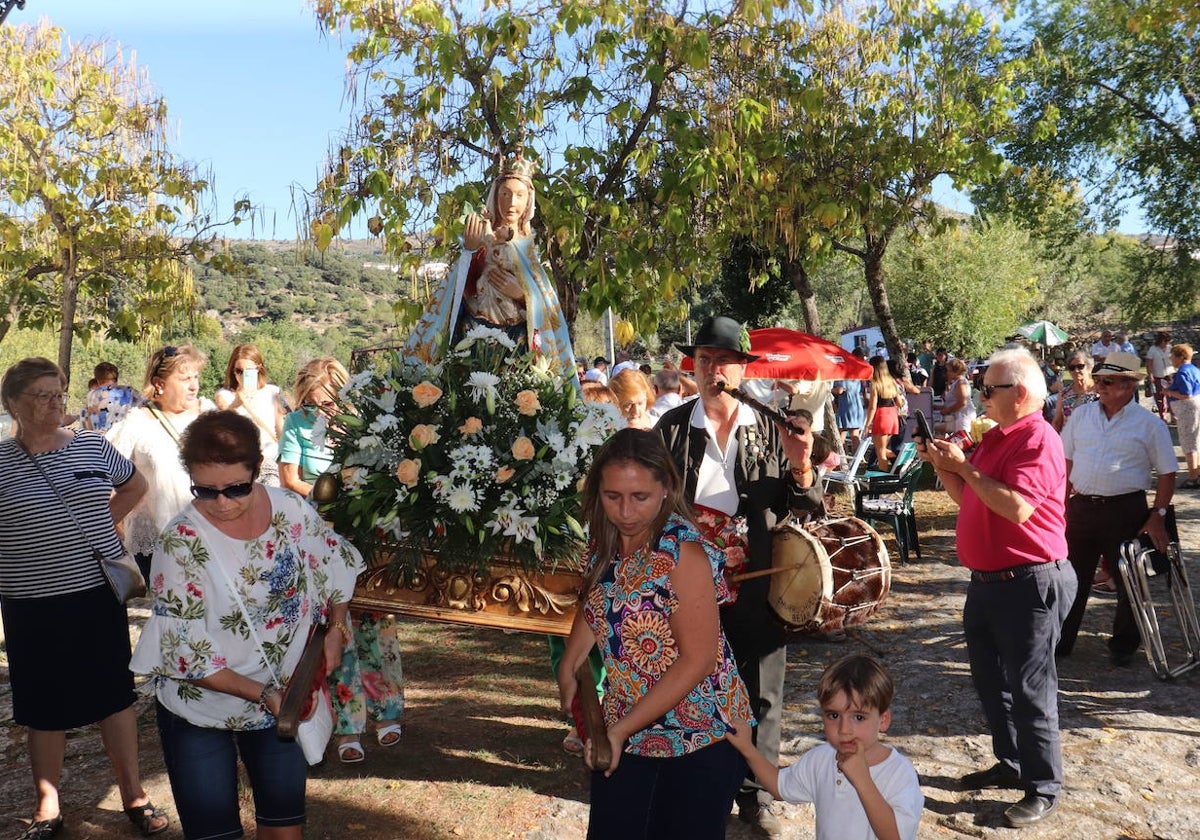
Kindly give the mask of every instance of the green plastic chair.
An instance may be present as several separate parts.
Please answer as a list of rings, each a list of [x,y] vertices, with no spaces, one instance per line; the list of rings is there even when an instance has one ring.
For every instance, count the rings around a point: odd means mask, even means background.
[[[913,496],[922,474],[922,462],[915,458],[915,444],[911,444],[913,451],[898,474],[882,474],[870,479],[861,486],[855,501],[856,516],[870,523],[885,522],[893,528],[899,549],[901,563],[907,563],[910,548],[914,551],[917,559],[921,560],[921,553],[913,500]]]

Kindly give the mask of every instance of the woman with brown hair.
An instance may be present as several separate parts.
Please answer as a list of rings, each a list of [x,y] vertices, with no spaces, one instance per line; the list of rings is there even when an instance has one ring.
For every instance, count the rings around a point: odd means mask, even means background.
[[[960,359],[952,358],[946,362],[947,380],[941,411],[942,421],[937,424],[937,431],[947,433],[969,430],[976,416],[976,410],[971,397],[971,384],[967,376],[967,364]]]
[[[150,490],[124,521],[124,538],[128,550],[134,554],[144,574],[148,574],[150,558],[162,530],[170,519],[190,502],[190,479],[179,460],[178,443],[181,434],[201,413],[215,408],[212,402],[199,396],[199,377],[208,358],[191,344],[165,346],[151,355],[146,369],[143,389],[146,405],[130,410],[125,418],[109,430],[107,437],[120,453],[131,460],[148,482]]]
[[[731,599],[723,573],[725,555],[699,535],[684,499],[682,481],[661,436],[651,430],[622,429],[600,448],[585,480],[583,510],[591,532],[583,601],[576,615],[558,677],[562,709],[568,713],[576,692],[575,674],[594,643],[600,647],[605,666],[604,713],[612,759],[604,767],[594,764],[595,744],[586,753],[592,772],[588,837],[593,840],[671,837],[724,838],[727,818],[746,770],[745,762],[727,738],[739,715],[751,720],[749,696],[720,625],[718,605]]]
[[[279,486],[280,482],[277,462],[279,449],[278,444],[288,407],[277,386],[269,382],[267,370],[260,351],[255,344],[243,343],[234,348],[228,361],[222,388],[213,396],[217,407],[236,411],[252,420],[259,429],[264,457],[263,466],[258,481],[269,486]]]
[[[1071,354],[1066,365],[1072,376],[1070,385],[1061,389],[1056,402],[1052,424],[1056,431],[1060,432],[1073,411],[1084,404],[1099,399],[1091,374],[1094,361],[1088,353],[1079,349]]]

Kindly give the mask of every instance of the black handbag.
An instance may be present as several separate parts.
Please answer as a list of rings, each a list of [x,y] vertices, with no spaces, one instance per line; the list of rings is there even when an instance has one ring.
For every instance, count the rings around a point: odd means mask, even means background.
[[[92,547],[92,552],[106,580],[118,601],[123,604],[133,599],[144,596],[147,591],[146,582],[132,555],[126,551],[118,558],[105,558],[98,549],[94,546],[72,510],[41,466],[22,442],[18,440],[17,444],[40,474],[65,508],[87,544]]]

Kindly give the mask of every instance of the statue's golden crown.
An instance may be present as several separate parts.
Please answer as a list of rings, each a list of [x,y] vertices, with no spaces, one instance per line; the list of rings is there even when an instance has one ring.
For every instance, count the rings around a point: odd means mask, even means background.
[[[500,178],[518,178],[532,185],[532,177],[536,170],[536,162],[529,160],[518,154],[517,156],[502,163]]]

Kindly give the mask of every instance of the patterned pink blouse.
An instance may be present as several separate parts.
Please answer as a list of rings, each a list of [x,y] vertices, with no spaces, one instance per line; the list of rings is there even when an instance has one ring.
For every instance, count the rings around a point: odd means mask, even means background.
[[[610,726],[626,715],[678,658],[678,648],[669,621],[679,602],[668,577],[679,561],[679,547],[682,542],[700,543],[711,565],[718,603],[725,603],[731,598],[722,570],[725,563],[724,554],[703,538],[689,522],[672,514],[654,551],[643,549],[628,557],[618,557],[601,580],[588,593],[583,614],[596,639],[604,660],[606,675],[604,706],[606,721]],[[625,752],[648,757],[676,757],[689,754],[723,739],[732,720],[753,720],[748,693],[737,668],[729,645],[722,631],[719,636],[719,660],[715,670],[690,691],[674,708],[628,740]]]

